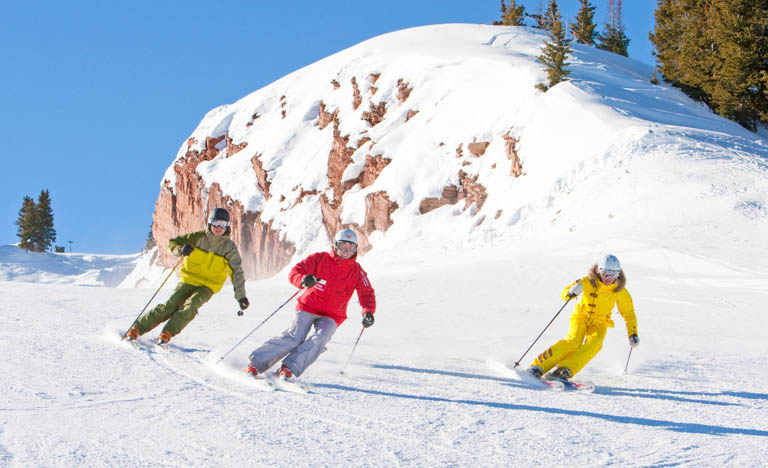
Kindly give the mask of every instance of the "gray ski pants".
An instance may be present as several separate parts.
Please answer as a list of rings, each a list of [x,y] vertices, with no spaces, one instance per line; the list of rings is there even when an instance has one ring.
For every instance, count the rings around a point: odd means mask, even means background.
[[[302,311],[298,311],[294,322],[291,327],[280,335],[269,340],[260,347],[254,350],[249,356],[251,364],[261,373],[265,372],[281,359],[286,356],[283,362],[293,375],[300,376],[326,349],[326,345],[331,339],[337,328],[335,321],[331,318],[317,315]],[[313,325],[316,331],[307,338],[309,332]]]

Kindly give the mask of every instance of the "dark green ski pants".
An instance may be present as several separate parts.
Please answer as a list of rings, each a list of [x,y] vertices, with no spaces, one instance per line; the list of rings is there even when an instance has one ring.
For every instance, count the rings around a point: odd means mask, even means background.
[[[194,286],[180,282],[166,303],[158,305],[140,318],[135,325],[141,335],[148,332],[164,321],[168,321],[162,330],[174,336],[178,334],[196,317],[199,308],[209,300],[214,294],[212,290],[205,286]]]

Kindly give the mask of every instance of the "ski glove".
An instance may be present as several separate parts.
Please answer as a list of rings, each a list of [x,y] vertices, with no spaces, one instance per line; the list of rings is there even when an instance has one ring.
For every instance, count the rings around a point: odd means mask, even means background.
[[[193,248],[190,244],[186,244],[182,247],[181,252],[183,256],[187,256],[191,254],[194,250],[194,246]]]
[[[639,338],[637,334],[633,334],[629,336],[629,342],[632,348],[639,346]]]
[[[364,328],[368,328],[374,324],[374,317],[372,313],[368,312],[366,312],[363,317],[362,324]]]
[[[568,297],[573,298],[577,297],[579,294],[583,292],[583,288],[582,283],[578,282],[573,285],[570,288],[568,293]]]
[[[249,299],[248,301],[247,297],[243,297],[239,299],[238,298],[238,303],[242,311],[248,308],[249,306]]]
[[[302,287],[309,288],[314,286],[317,282],[318,278],[317,278],[313,275],[306,275],[302,280],[301,285]]]

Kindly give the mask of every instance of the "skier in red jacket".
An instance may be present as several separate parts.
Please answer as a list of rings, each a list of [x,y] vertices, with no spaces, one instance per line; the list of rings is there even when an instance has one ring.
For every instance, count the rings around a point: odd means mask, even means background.
[[[374,291],[365,272],[356,260],[357,250],[357,237],[353,230],[343,229],[336,234],[332,251],[312,254],[294,266],[288,276],[292,285],[307,288],[298,300],[297,314],[292,326],[280,335],[269,340],[250,354],[250,364],[245,371],[254,376],[265,372],[276,363],[284,358],[281,368],[277,372],[278,377],[285,379],[299,376],[326,350],[326,346],[337,329],[347,317],[346,309],[353,292],[357,292],[363,315],[362,325],[367,328],[373,325],[376,305]],[[313,325],[315,332],[307,338]]]

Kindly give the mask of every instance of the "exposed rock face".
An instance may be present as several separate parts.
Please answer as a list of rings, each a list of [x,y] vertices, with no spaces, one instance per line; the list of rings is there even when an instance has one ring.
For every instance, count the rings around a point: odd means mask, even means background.
[[[367,121],[371,127],[376,125],[383,121],[386,113],[386,103],[381,101],[378,105],[374,105],[371,101],[370,106],[370,111],[363,112],[361,119]]]
[[[468,144],[468,149],[470,153],[477,157],[481,157],[485,152],[490,143],[487,142],[473,142]]]
[[[413,89],[408,86],[408,83],[404,82],[402,78],[397,81],[398,91],[397,98],[400,103],[404,103],[408,98]]]
[[[522,174],[522,165],[519,157],[517,153],[516,145],[519,141],[519,139],[516,139],[510,136],[508,131],[508,133],[502,136],[506,141],[505,145],[506,153],[507,157],[512,161],[511,176],[518,177]]]
[[[366,236],[377,230],[384,232],[393,224],[391,217],[392,213],[398,209],[398,204],[390,200],[386,192],[381,191],[379,192],[371,193],[366,196],[366,210],[365,223],[362,229]]]
[[[328,157],[328,179],[334,195],[332,202],[334,206],[341,204],[341,200],[344,191],[341,182],[345,169],[352,163],[352,156],[355,152],[355,148],[348,147],[349,135],[341,135],[339,129],[339,123],[338,118],[334,117],[333,122],[333,129],[334,133],[331,150]]]
[[[258,180],[258,185],[261,190],[264,194],[268,200],[271,196],[269,190],[270,186],[270,182],[268,180],[268,176],[267,172],[263,169],[261,160],[259,159],[262,154],[258,154],[252,158],[251,161]]]
[[[215,183],[206,192],[204,180],[195,172],[199,163],[212,159],[218,155],[217,145],[228,136],[216,138],[207,138],[204,151],[191,150],[173,166],[177,181],[173,188],[167,180],[160,192],[153,217],[153,236],[159,248],[161,262],[165,265],[171,267],[179,260],[166,249],[169,239],[185,233],[206,229],[208,215],[215,207],[227,207],[230,212],[232,222],[231,237],[238,247],[243,259],[243,268],[248,279],[257,279],[271,276],[278,272],[289,262],[295,251],[294,245],[280,239],[280,232],[272,229],[271,224],[260,221],[260,213],[246,212],[240,203],[222,195],[219,185]]]
[[[338,112],[338,108],[334,113],[330,113],[326,112],[326,107],[322,101],[319,106],[318,122],[317,125],[322,131],[328,124],[337,120]]]
[[[226,134],[215,138],[207,137],[201,150],[190,150],[174,164],[175,185],[165,181],[157,201],[152,233],[158,245],[162,263],[170,267],[178,261],[165,248],[169,239],[181,234],[206,228],[208,215],[215,207],[227,207],[232,219],[231,236],[241,252],[246,277],[250,280],[272,276],[286,266],[296,252],[296,247],[283,239],[285,234],[273,228],[272,221],[266,222],[261,219],[262,214],[247,211],[241,203],[223,192],[216,182],[208,188],[196,169],[200,163],[219,157],[229,158],[246,148],[248,142],[236,143]],[[369,143],[371,153],[376,144],[366,130],[352,135],[343,133],[341,109],[330,109],[321,100],[317,116],[316,131],[330,131],[325,127],[332,126],[333,135],[327,159],[327,187],[313,187],[310,191],[298,184],[288,193],[272,193],[270,173],[263,168],[261,152],[252,156],[250,162],[256,177],[257,188],[268,201],[276,196],[282,202],[287,198],[295,200],[290,206],[281,206],[279,211],[289,211],[309,196],[319,196],[321,216],[328,235],[331,239],[340,228],[351,228],[359,235],[358,251],[362,256],[372,248],[368,237],[375,231],[387,231],[393,224],[392,217],[399,206],[384,190],[374,191],[365,195],[365,213],[361,224],[341,224],[345,193],[359,183],[361,189],[370,188],[392,160],[384,155],[366,155],[364,167],[357,177],[341,182],[345,172],[353,162],[352,157],[358,149]],[[396,88],[383,94],[391,97],[375,104],[370,97],[379,90],[374,86],[381,74],[373,73],[367,75],[367,92],[361,93],[356,77],[351,78],[353,106],[356,110],[367,99],[369,108],[359,116],[373,128],[386,118],[388,104],[396,106],[408,100],[414,89],[402,79],[397,80]],[[486,189],[478,181],[478,176],[468,174],[465,170],[458,170],[458,185],[445,186],[440,197],[422,200],[419,209],[422,214],[448,204],[455,205],[464,199],[464,210],[474,203],[480,210],[487,197]],[[460,167],[467,167],[485,154],[490,142],[474,141],[456,147],[456,157],[462,159]],[[522,170],[516,149],[517,140],[508,133],[505,137],[507,157],[513,161],[512,175],[521,176]],[[279,99],[277,109],[283,120],[287,117],[287,97],[283,94]],[[254,125],[261,115],[251,112],[246,128]],[[338,80],[331,80],[333,91],[342,88]],[[407,121],[420,111],[411,109],[407,111]],[[190,137],[187,145],[191,148],[197,146],[195,139]]]
[[[487,192],[484,186],[477,182],[477,176],[470,176],[463,171],[459,171],[460,188],[454,185],[450,185],[444,188],[440,198],[429,198],[422,200],[419,208],[421,213],[423,214],[445,205],[454,204],[461,200],[465,200],[465,209],[473,203],[477,205],[478,210],[481,209],[487,197]]]
[[[356,111],[362,102],[362,99],[357,82],[355,77],[351,77],[351,84],[353,88],[353,109]]]

